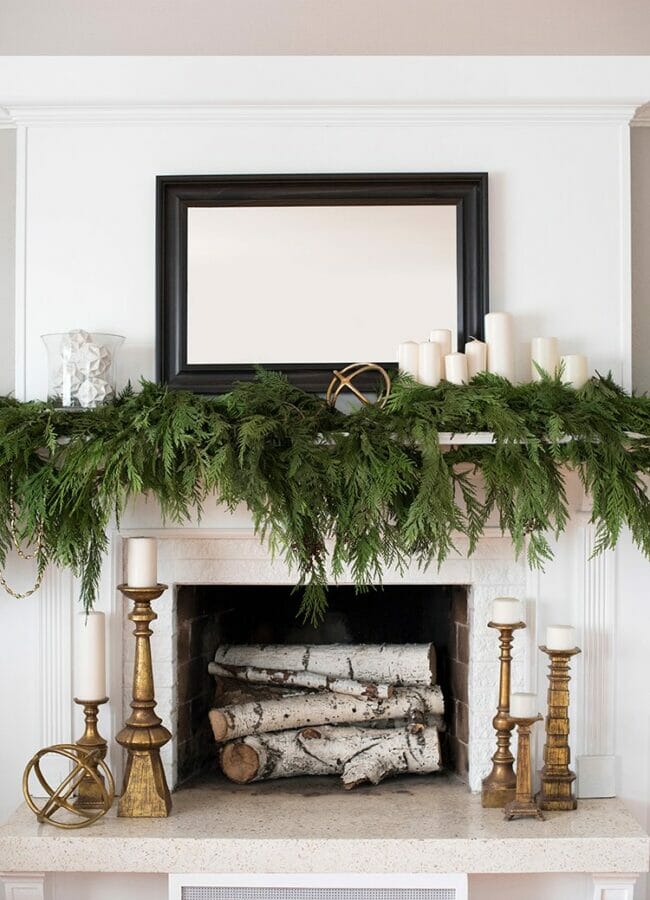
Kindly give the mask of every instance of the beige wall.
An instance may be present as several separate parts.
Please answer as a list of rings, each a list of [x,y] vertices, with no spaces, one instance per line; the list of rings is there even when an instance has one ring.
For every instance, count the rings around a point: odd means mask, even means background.
[[[632,128],[631,141],[632,190],[632,345],[633,385],[639,391],[650,391],[650,127]]]
[[[136,3],[124,0],[0,0],[0,54],[258,54],[365,53],[374,54],[650,53],[650,4],[645,0],[461,0],[140,0]]]

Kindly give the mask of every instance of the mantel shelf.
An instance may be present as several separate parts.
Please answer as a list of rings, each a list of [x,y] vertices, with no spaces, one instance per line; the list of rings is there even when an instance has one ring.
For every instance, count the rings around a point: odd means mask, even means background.
[[[0,829],[0,871],[24,871],[212,873],[325,873],[329,872],[494,873],[586,872],[627,873],[648,871],[650,839],[618,799],[581,801],[576,812],[547,814],[544,822],[528,820],[505,822],[502,810],[482,809],[480,799],[450,775],[396,778],[377,787],[346,792],[333,780],[311,778],[238,787],[217,778],[173,794],[173,811],[168,819],[118,819],[113,811],[96,825],[72,833],[38,825],[33,814],[24,806]]]
[[[446,446],[475,445],[493,445],[497,442],[493,432],[468,432],[470,433],[439,432],[439,445]],[[626,435],[631,441],[644,439],[646,436],[632,432],[626,432]],[[557,443],[566,444],[575,439],[569,435],[565,435]]]

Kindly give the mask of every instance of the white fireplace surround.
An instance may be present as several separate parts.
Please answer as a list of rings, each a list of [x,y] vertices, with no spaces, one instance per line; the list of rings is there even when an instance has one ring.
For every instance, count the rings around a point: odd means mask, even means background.
[[[469,698],[469,779],[472,790],[480,790],[480,778],[488,771],[494,742],[491,720],[493,716],[498,678],[498,641],[495,632],[487,629],[493,596],[501,595],[525,598],[528,628],[515,638],[513,677],[515,690],[529,690],[535,676],[530,667],[531,651],[535,636],[535,598],[527,596],[526,570],[524,562],[514,560],[510,540],[500,537],[485,538],[471,560],[460,554],[438,567],[421,572],[414,566],[401,575],[395,571],[386,573],[385,583],[448,585],[467,585],[470,629]],[[176,733],[177,700],[176,685],[176,585],[290,585],[295,582],[283,560],[273,558],[254,534],[228,531],[206,535],[199,532],[168,536],[162,531],[157,533],[159,552],[159,579],[171,589],[153,604],[159,618],[153,625],[152,650],[159,714],[172,730],[172,741],[161,751],[170,786],[175,786],[177,754]],[[124,678],[123,691],[124,709],[128,710],[134,646],[131,623],[124,615]]]
[[[175,736],[177,703],[176,682],[176,629],[175,591],[176,585],[274,585],[295,583],[291,572],[281,559],[274,558],[249,527],[222,527],[136,528],[133,520],[151,521],[151,508],[145,516],[129,515],[128,527],[112,533],[101,585],[102,604],[109,614],[109,690],[113,701],[101,721],[102,733],[112,739],[128,714],[134,650],[133,625],[128,619],[129,605],[116,588],[125,578],[124,540],[139,534],[158,538],[159,580],[170,587],[153,606],[159,618],[153,623],[152,652],[159,714]],[[405,573],[385,572],[385,584],[467,585],[470,632],[469,697],[469,786],[475,792],[488,769],[495,744],[491,723],[496,703],[498,679],[498,640],[494,631],[487,629],[493,597],[501,595],[521,597],[527,628],[516,634],[513,655],[513,690],[538,691],[541,710],[545,702],[545,680],[542,656],[536,649],[548,620],[538,572],[529,570],[523,557],[515,559],[511,541],[496,528],[488,528],[473,556],[468,559],[463,538],[457,542],[457,552],[440,566],[423,571],[413,565]],[[610,744],[614,712],[612,691],[613,667],[611,640],[613,602],[611,553],[590,560],[593,534],[585,511],[575,510],[571,532],[580,600],[565,617],[576,622],[583,652],[574,666],[572,721],[572,742],[581,780],[579,788],[582,797],[614,795],[614,757]],[[72,677],[70,655],[60,650],[69,646],[76,594],[75,580],[65,573],[50,571],[41,590],[41,684],[47,702],[43,703],[42,728],[44,744],[68,740],[81,729],[78,710],[71,711],[66,688]],[[170,786],[176,785],[176,736],[161,752]],[[121,750],[110,741],[110,762],[119,782],[123,765]],[[240,526],[241,516],[232,521]]]

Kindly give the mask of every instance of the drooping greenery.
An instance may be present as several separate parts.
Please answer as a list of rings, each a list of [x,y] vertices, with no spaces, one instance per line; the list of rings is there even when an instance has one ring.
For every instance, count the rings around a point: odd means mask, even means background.
[[[548,537],[564,530],[569,513],[564,481],[566,467],[576,469],[593,500],[593,520],[597,527],[596,553],[615,544],[623,527],[628,526],[637,545],[650,557],[650,506],[642,478],[650,473],[650,439],[627,434],[650,435],[650,398],[627,395],[608,378],[595,377],[580,392],[547,377],[541,383],[514,385],[493,375],[479,375],[470,385],[430,388],[399,378],[386,408],[370,407],[345,415],[329,408],[322,399],[291,386],[278,374],[262,372],[254,383],[238,385],[227,395],[210,399],[143,382],[138,393],[127,389],[113,405],[86,411],[65,411],[40,402],[23,403],[0,397],[0,557],[3,561],[12,543],[10,524],[13,502],[18,540],[27,545],[42,531],[41,565],[50,560],[81,575],[83,601],[88,608],[94,601],[108,525],[135,495],[147,492],[159,501],[164,518],[182,523],[209,502],[222,502],[232,509],[242,502],[251,511],[257,531],[294,567],[298,584],[304,587],[301,612],[316,621],[324,611],[326,582],[349,570],[359,588],[380,581],[386,565],[404,566],[413,556],[423,565],[446,559],[459,532],[469,539],[470,553],[493,516],[511,536],[518,552],[526,550],[531,566],[540,566],[552,555]],[[494,432],[495,444],[440,447],[439,432]]]

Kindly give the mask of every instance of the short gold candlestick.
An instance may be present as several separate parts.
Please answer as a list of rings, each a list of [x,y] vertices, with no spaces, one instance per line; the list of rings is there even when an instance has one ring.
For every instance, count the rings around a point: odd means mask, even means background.
[[[548,713],[546,719],[546,738],[543,754],[544,765],[541,771],[541,788],[537,798],[541,808],[547,810],[573,810],[578,806],[574,793],[575,773],[569,768],[570,758],[569,736],[570,726],[568,713],[569,703],[570,662],[571,657],[581,652],[577,647],[567,650],[555,650],[540,645],[541,650],[549,656],[550,661],[548,679]]]
[[[531,718],[511,718],[510,721],[517,726],[518,735],[517,756],[516,786],[515,797],[504,808],[505,819],[532,817],[540,819],[545,819],[533,797],[532,782],[532,774],[530,750],[530,734],[533,724],[542,720],[542,716],[538,715]]]
[[[156,707],[150,640],[152,631],[148,625],[157,618],[151,607],[151,602],[161,596],[168,586],[160,584],[147,588],[135,588],[119,584],[118,589],[127,597],[134,601],[134,607],[128,618],[135,623],[134,633],[136,642],[131,709],[132,713],[115,739],[129,752],[123,787],[118,807],[118,817],[167,817],[171,809],[171,798],[160,756],[160,750],[171,738],[171,734],[154,711]]]
[[[96,777],[87,772],[77,786],[74,807],[81,809],[104,809],[106,804],[106,795],[104,779],[97,765],[100,760],[104,760],[107,748],[107,742],[100,734],[97,726],[99,710],[99,706],[108,702],[108,698],[90,701],[74,698],[74,702],[83,707],[85,720],[85,732],[76,742],[77,746],[89,751],[96,751],[92,757],[94,770]]]
[[[510,749],[511,733],[514,726],[513,720],[509,716],[513,631],[526,627],[525,623],[503,624],[489,622],[488,627],[500,630],[500,671],[499,694],[497,713],[492,723],[497,735],[497,749],[492,758],[492,771],[482,780],[482,806],[490,808],[501,808],[515,798],[516,778],[513,766],[514,758]]]

